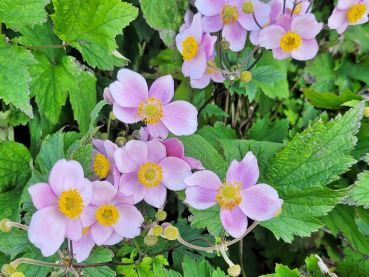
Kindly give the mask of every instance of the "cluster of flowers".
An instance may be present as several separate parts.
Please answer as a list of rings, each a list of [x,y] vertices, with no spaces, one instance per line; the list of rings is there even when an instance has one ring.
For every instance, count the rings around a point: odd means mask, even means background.
[[[134,205],[143,200],[154,207],[161,209],[166,199],[167,189],[177,191],[186,189],[186,202],[194,208],[205,209],[217,204],[221,206],[220,216],[222,223],[229,234],[236,238],[241,236],[247,229],[247,216],[257,221],[268,220],[277,214],[283,203],[275,189],[265,184],[256,185],[259,175],[259,171],[256,158],[250,151],[241,162],[235,160],[230,164],[224,184],[213,172],[204,169],[200,161],[184,156],[184,145],[176,138],[167,139],[168,129],[176,135],[190,134],[195,132],[197,127],[196,110],[191,104],[181,101],[170,103],[173,96],[174,84],[171,76],[165,76],[157,80],[148,91],[145,80],[138,74],[123,68],[118,74],[118,81],[114,82],[104,95],[112,102],[115,116],[124,122],[131,123],[140,120],[147,122],[147,126],[140,129],[140,140],[131,140],[121,147],[108,140],[94,139],[91,168],[94,173],[91,180],[85,179],[82,166],[76,161],[59,160],[53,167],[50,173],[48,183],[37,183],[28,188],[34,205],[39,210],[33,215],[29,228],[29,240],[41,249],[43,256],[50,256],[58,250],[66,237],[73,242],[73,250],[76,260],[80,262],[87,258],[94,245],[115,245],[124,238],[133,238],[140,235],[144,217]]]
[[[297,60],[309,60],[315,57],[319,50],[319,46],[315,38],[323,28],[323,23],[319,23],[311,12],[311,7],[313,3],[308,0],[272,0],[267,4],[258,0],[245,1],[241,0],[196,0],[195,5],[199,12],[195,16],[189,9],[185,16],[185,22],[176,38],[178,51],[182,54],[184,61],[182,69],[183,75],[191,78],[191,86],[195,88],[204,88],[209,84],[211,79],[215,82],[223,82],[225,79],[221,70],[217,70],[217,65],[214,61],[214,47],[217,37],[208,34],[221,31],[223,39],[229,42],[229,49],[235,52],[241,51],[245,46],[248,31],[250,31],[250,40],[253,45],[272,50],[274,58],[280,60],[291,57]],[[369,0],[339,0],[328,22],[328,26],[341,34],[347,29],[348,25],[362,24],[368,22]]]

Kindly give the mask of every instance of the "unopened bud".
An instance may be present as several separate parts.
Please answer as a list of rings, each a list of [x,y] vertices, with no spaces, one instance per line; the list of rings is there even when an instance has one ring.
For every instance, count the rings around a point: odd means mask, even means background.
[[[104,91],[103,96],[104,100],[107,100],[109,104],[113,104],[114,100],[113,98],[110,90],[109,87],[105,88]]]
[[[120,147],[125,146],[126,142],[127,142],[125,138],[123,137],[117,137],[116,141],[115,141],[118,146]]]
[[[364,117],[369,117],[369,107],[365,107],[367,108],[364,108]]]
[[[10,277],[25,277],[25,275],[24,274],[20,272],[15,272],[17,273],[13,273]]]
[[[12,228],[10,225],[10,227],[8,226],[7,225],[8,222],[12,222],[12,221],[8,219],[4,219],[0,221],[0,230],[3,232],[10,232]]]
[[[101,136],[102,141],[103,140],[107,140],[108,138],[108,137],[107,133],[102,133]]]
[[[251,1],[247,1],[243,3],[242,8],[242,9],[245,14],[249,14],[253,13],[254,9],[254,5]]]
[[[167,215],[168,214],[164,211],[159,211],[155,214],[155,218],[160,221],[164,221],[166,219]]]
[[[170,227],[165,228],[164,233],[165,237],[169,240],[175,240],[179,237],[178,236],[179,233],[177,228],[173,226],[168,226]]]
[[[158,237],[154,235],[147,235],[144,239],[144,243],[148,246],[152,246],[156,245],[158,241]]]
[[[245,83],[247,83],[251,81],[252,80],[252,76],[251,72],[247,71],[245,71],[241,73],[241,81]]]
[[[112,120],[116,120],[117,119],[114,114],[112,110],[109,115]]]
[[[158,236],[162,235],[163,231],[163,228],[161,226],[157,226],[153,228],[153,234],[154,236]]]
[[[4,264],[1,269],[1,273],[2,273],[6,276],[10,276],[15,273],[17,272],[16,268],[13,266],[9,264]]]
[[[135,140],[135,138],[134,137],[130,135],[131,136],[128,136],[127,140],[130,141],[131,140]]]
[[[230,45],[230,43],[228,41],[224,40],[223,40],[219,42],[219,45],[220,49],[225,51],[229,49]]]
[[[241,271],[241,267],[239,265],[235,265],[229,268],[228,269],[228,273],[231,277],[235,277],[240,275]]]
[[[282,210],[282,208],[279,208],[277,212],[273,217],[277,217],[281,214]]]

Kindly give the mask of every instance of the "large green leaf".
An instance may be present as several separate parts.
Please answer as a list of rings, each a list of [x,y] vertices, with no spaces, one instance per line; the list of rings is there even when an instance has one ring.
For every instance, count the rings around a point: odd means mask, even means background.
[[[357,136],[358,140],[357,144],[351,154],[356,160],[358,160],[364,156],[365,154],[369,153],[369,123],[365,122],[365,120],[362,120],[361,125],[359,131],[356,136]]]
[[[283,265],[279,264],[277,264],[275,270],[276,273],[272,274],[264,275],[260,277],[301,277],[298,270],[296,269],[291,270],[288,266]]]
[[[83,263],[99,263],[108,262],[112,260],[113,255],[111,250],[103,248],[104,247],[95,247],[91,252],[89,256]],[[95,277],[99,276],[106,277],[112,277],[116,276],[116,273],[111,269],[107,266],[103,266],[101,267],[97,267],[85,268],[83,269],[84,275],[84,276],[91,277]]]
[[[290,123],[287,119],[277,120],[271,123],[265,118],[260,120],[253,124],[248,133],[246,138],[258,141],[265,141],[272,142],[281,143],[288,131]]]
[[[333,70],[334,68],[334,61],[331,55],[327,54],[320,54],[315,57],[311,66],[305,68],[305,72],[309,74],[310,76],[315,78],[314,82],[310,88],[316,91],[321,93],[325,91],[332,92],[334,87],[335,74]]]
[[[351,247],[348,246],[343,248],[343,256],[344,256],[343,260],[338,262],[336,265],[337,271],[340,275],[341,276],[348,277],[369,276],[369,260],[367,256],[353,250]]]
[[[196,132],[204,138],[214,146],[216,145],[218,139],[237,139],[237,136],[236,131],[229,126],[225,126],[225,125],[218,122],[216,122],[213,127],[209,126],[205,126],[201,129]]]

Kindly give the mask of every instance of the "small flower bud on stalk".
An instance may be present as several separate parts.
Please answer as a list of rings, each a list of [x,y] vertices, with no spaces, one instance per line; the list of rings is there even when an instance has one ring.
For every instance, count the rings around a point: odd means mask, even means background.
[[[25,277],[25,275],[24,274],[20,272],[15,272],[17,273],[13,273],[10,277]]]
[[[157,226],[153,228],[153,234],[154,236],[158,236],[162,235],[163,231],[163,228],[161,226]]]
[[[6,276],[10,276],[15,273],[17,272],[16,268],[13,266],[9,264],[4,264],[1,269],[1,273],[2,273]]]
[[[130,137],[129,135],[127,139],[129,140],[127,141],[134,140],[136,139],[134,137],[130,135]]]
[[[246,14],[251,14],[254,10],[254,5],[251,1],[247,1],[243,3],[242,8],[243,12]]]
[[[365,117],[369,118],[369,107],[365,107],[367,108],[364,108],[364,117]]]
[[[158,241],[158,237],[154,235],[148,235],[144,238],[144,242],[147,246],[151,247],[149,246],[153,246],[156,245]]]
[[[112,120],[116,120],[117,119],[112,111],[111,111],[109,115]]]
[[[252,80],[252,76],[251,72],[247,71],[245,71],[241,73],[241,81],[245,83],[247,83],[251,81]]]
[[[123,137],[117,137],[116,141],[115,141],[118,146],[120,147],[125,146],[126,142],[127,142],[125,138]]]
[[[101,136],[102,141],[103,140],[107,140],[108,138],[108,137],[107,133],[102,133]]]
[[[223,40],[219,42],[219,45],[220,49],[225,51],[229,49],[230,45],[230,43],[228,41],[224,40]]]
[[[4,219],[0,221],[0,230],[3,232],[10,232],[12,228],[12,226],[8,226],[7,223],[12,221],[8,219]]]
[[[175,240],[179,237],[178,236],[179,233],[177,228],[173,226],[168,226],[170,227],[165,228],[164,233],[165,237],[169,240]]]
[[[233,265],[232,267],[228,268],[228,274],[233,277],[239,276],[241,272],[241,267],[238,265]]]
[[[164,211],[159,211],[155,214],[155,218],[160,221],[164,221],[166,219],[167,215],[168,214]]]

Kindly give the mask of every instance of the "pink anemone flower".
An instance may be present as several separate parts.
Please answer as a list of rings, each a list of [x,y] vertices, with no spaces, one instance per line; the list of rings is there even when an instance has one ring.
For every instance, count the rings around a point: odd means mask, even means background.
[[[282,206],[283,200],[279,199],[277,191],[269,185],[265,184],[256,184],[259,177],[259,171],[256,157],[249,151],[240,163],[236,160],[232,161],[226,175],[226,182],[223,184],[217,175],[211,171],[207,170],[199,171],[184,180],[187,186],[186,191],[186,203],[195,208],[200,210],[210,208],[218,203],[221,207],[220,216],[222,224],[228,233],[233,237],[237,238],[243,235],[247,229],[248,222],[247,217],[259,221],[264,221],[272,218]]]
[[[127,69],[122,69],[118,71],[118,80],[110,85],[111,94],[114,99],[113,108],[114,115],[121,121],[130,124],[135,123],[141,120],[146,122],[150,135],[154,137],[167,137],[169,131],[178,136],[193,134],[197,129],[197,110],[193,105],[186,101],[175,101],[170,103],[174,95],[174,81],[172,76],[168,75],[158,78],[152,85],[149,92],[146,80],[139,74]]]
[[[207,66],[207,58],[211,56],[214,51],[214,47],[217,37],[215,36],[211,36],[208,34],[203,35],[203,30],[201,22],[201,14],[197,13],[194,17],[190,27],[186,29],[183,33],[178,34],[176,37],[176,42],[178,50],[182,55],[184,60],[182,68],[183,75],[192,79],[200,79],[206,70]]]
[[[194,14],[191,10],[188,9],[185,14],[184,19],[185,23],[181,25],[179,32],[182,33],[188,28],[190,27],[193,20]]]
[[[33,204],[38,210],[32,217],[29,228],[28,235],[29,239],[36,247],[40,248],[42,253],[45,257],[53,255],[59,248],[63,242],[65,237],[72,240],[79,241],[82,236],[82,224],[80,218],[84,210],[89,204],[92,198],[92,189],[90,181],[84,177],[84,172],[82,167],[77,161],[67,161],[64,159],[58,161],[53,167],[50,173],[49,179],[49,183],[38,183],[29,187],[28,190],[32,198]]]
[[[114,183],[114,170],[116,170],[114,155],[115,150],[119,147],[114,143],[108,140],[92,139],[92,143],[96,148],[98,150],[92,149],[92,160],[90,168],[94,173],[91,179],[92,181],[104,179],[104,178],[111,183]]]
[[[144,220],[142,215],[133,204],[133,198],[118,192],[116,187],[106,181],[96,181],[92,183],[93,192],[93,196],[89,206],[86,208],[81,217],[82,223],[84,228],[91,232],[91,236],[94,242],[98,245],[109,245],[116,244],[124,238],[129,238],[131,239],[139,235],[141,230],[140,228]]]
[[[259,28],[253,18],[252,14],[247,14],[243,12],[242,7],[244,0],[198,0],[194,3],[200,13],[204,15],[202,21],[204,32],[216,32],[222,30],[222,35],[230,44],[230,50],[236,52],[240,51],[244,48],[247,36],[247,30],[258,30]],[[268,21],[268,17],[270,13],[270,6],[258,0],[253,0],[251,1],[254,5],[254,11],[256,19],[261,26],[265,25]]]
[[[192,174],[191,169],[188,163],[176,157],[167,157],[166,148],[157,138],[153,140],[146,142],[134,140],[128,141],[126,145],[115,152],[115,161],[118,169],[122,174],[119,185],[119,191],[128,196],[133,195],[135,204],[144,199],[147,203],[157,208],[161,208],[165,201],[167,193],[167,188],[173,190],[183,190],[186,186],[183,179]]]
[[[369,0],[338,0],[337,5],[333,12],[328,21],[328,25],[330,29],[336,29],[339,34],[342,34],[346,30],[349,25],[354,25],[363,24],[368,22],[369,4]]]
[[[280,60],[290,57],[302,61],[309,60],[315,57],[319,50],[319,46],[315,37],[321,30],[323,26],[323,23],[318,23],[313,14],[307,14],[293,18],[286,16],[280,16],[275,25],[269,26],[260,31],[259,44],[267,49],[272,49],[274,58]]]

